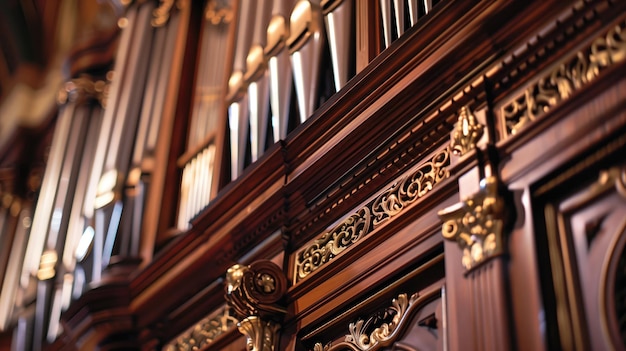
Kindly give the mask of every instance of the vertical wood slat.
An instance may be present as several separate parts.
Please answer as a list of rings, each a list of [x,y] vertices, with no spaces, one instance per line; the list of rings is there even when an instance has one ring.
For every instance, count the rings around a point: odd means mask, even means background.
[[[478,350],[497,351],[511,348],[510,331],[507,301],[506,297],[505,268],[504,258],[499,257],[483,264],[466,275],[464,285],[468,288],[465,297],[466,304],[465,308],[471,312],[473,333],[471,333],[473,341],[473,349]]]

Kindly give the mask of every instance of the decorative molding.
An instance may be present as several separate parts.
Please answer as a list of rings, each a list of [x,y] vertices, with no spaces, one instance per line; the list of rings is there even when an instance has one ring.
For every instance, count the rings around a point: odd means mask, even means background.
[[[500,183],[496,177],[492,176],[480,181],[480,191],[462,202],[458,203],[439,212],[439,216],[444,222],[442,226],[442,234],[445,239],[457,242],[463,253],[462,263],[466,270],[470,270],[483,262],[504,252],[503,236],[506,223],[506,203],[500,189]]]
[[[476,144],[480,139],[484,133],[484,127],[477,119],[470,109],[466,106],[463,106],[459,112],[458,120],[455,124],[455,128],[451,134],[451,141],[450,146],[452,149],[452,153],[457,156],[461,156],[476,148]]]
[[[306,277],[374,230],[377,226],[402,212],[411,204],[431,191],[436,185],[449,176],[448,168],[450,161],[450,148],[445,148],[436,154],[428,161],[419,166],[416,171],[402,178],[363,207],[345,219],[330,231],[323,234],[309,246],[298,252],[295,262],[294,281],[297,282]]]
[[[500,116],[501,122],[504,127],[505,137],[518,133],[530,122],[538,118],[563,101],[567,100],[576,92],[597,78],[601,71],[623,60],[626,56],[626,20],[612,27],[609,31],[593,40],[589,46],[564,60],[548,73],[534,83],[529,85],[523,92],[506,103],[501,107]]]
[[[199,322],[193,327],[184,333],[175,340],[164,347],[165,351],[189,350],[200,349],[212,343],[221,335],[235,328],[238,321],[230,312],[230,307],[224,306],[211,316],[204,319]]]
[[[102,107],[105,107],[107,100],[110,83],[110,79],[106,81],[102,80],[93,81],[90,77],[83,75],[83,76],[73,79],[65,83],[58,93],[57,98],[57,103],[61,105],[70,102],[80,105],[96,99]]]
[[[275,351],[279,336],[280,322],[287,310],[280,303],[287,290],[287,281],[280,267],[268,260],[255,261],[250,266],[235,265],[228,269],[226,274],[225,297],[229,305],[241,319],[238,325],[239,331],[246,336],[248,351]]]
[[[313,351],[335,351],[347,349],[357,351],[375,351],[393,345],[405,330],[416,312],[424,306],[441,295],[441,289],[435,289],[422,295],[417,293],[413,294],[409,297],[406,293],[402,293],[392,300],[392,305],[381,312],[366,319],[359,319],[355,322],[350,323],[348,329],[350,334],[346,334],[344,341],[334,345],[330,343],[325,344],[317,342],[314,346]]]
[[[175,2],[174,0],[160,0],[160,6],[153,10],[153,18],[151,21],[151,25],[154,27],[160,27],[166,24],[170,18],[171,12]]]

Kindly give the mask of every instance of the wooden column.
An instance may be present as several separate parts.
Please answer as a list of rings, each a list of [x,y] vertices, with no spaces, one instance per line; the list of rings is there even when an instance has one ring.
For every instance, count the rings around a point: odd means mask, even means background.
[[[507,299],[507,278],[506,237],[513,208],[507,191],[496,173],[497,161],[492,150],[493,133],[488,129],[487,141],[484,150],[477,147],[484,133],[484,127],[469,109],[465,107],[459,112],[459,119],[451,136],[451,146],[457,156],[477,157],[478,165],[458,176],[460,195],[464,200],[441,211],[439,215],[443,221],[442,232],[444,238],[455,243],[445,243],[446,258],[450,259],[446,265],[446,279],[449,283],[450,315],[450,330],[454,331],[450,337],[450,349],[481,350],[503,350],[512,348],[509,309]]]

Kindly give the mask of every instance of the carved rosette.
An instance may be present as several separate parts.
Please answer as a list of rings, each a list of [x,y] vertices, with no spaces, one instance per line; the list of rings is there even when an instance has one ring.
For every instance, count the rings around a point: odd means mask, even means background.
[[[445,239],[456,241],[459,245],[463,252],[462,264],[469,271],[481,263],[504,252],[503,238],[505,225],[507,224],[507,217],[505,200],[501,193],[499,180],[495,177],[488,177],[481,181],[479,192],[464,201],[440,211],[439,216],[443,220],[442,233]]]
[[[65,83],[59,91],[57,97],[57,101],[60,105],[72,102],[78,105],[84,104],[90,101],[98,101],[102,107],[105,107],[108,95],[110,81],[99,80],[95,81],[86,75],[71,80]]]
[[[270,261],[261,260],[255,262],[248,266],[235,265],[228,269],[226,276],[225,297],[229,305],[241,319],[238,325],[239,331],[246,336],[249,351],[271,351],[275,349],[281,322],[286,310],[281,302],[287,289],[287,281],[280,267]]]
[[[476,144],[480,139],[484,132],[484,127],[477,119],[467,106],[463,106],[459,112],[458,120],[455,125],[455,128],[451,134],[451,142],[450,146],[454,155],[461,156],[476,148]]]

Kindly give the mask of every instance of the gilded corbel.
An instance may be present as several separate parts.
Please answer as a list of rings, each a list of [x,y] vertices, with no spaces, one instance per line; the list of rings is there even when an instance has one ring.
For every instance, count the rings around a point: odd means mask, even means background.
[[[277,350],[278,334],[281,327],[281,322],[286,310],[281,302],[287,289],[287,281],[281,269],[271,261],[262,260],[255,262],[249,266],[235,265],[228,269],[226,276],[225,296],[229,305],[239,317],[238,329],[247,339],[247,350],[254,351],[270,351]]]

